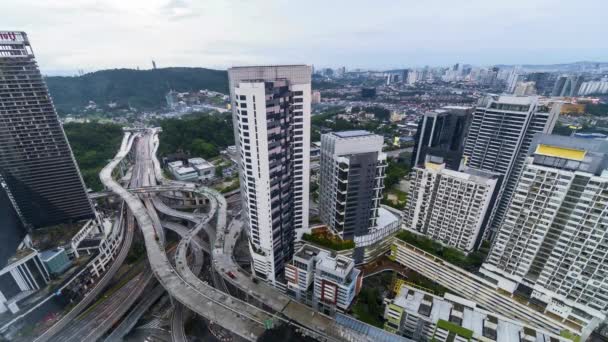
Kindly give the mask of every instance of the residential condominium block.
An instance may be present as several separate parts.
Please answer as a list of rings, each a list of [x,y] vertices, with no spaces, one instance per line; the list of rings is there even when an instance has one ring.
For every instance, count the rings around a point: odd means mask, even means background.
[[[377,226],[378,212],[383,191],[386,165],[386,154],[382,153],[383,137],[366,131],[346,131],[325,134],[321,136],[320,185],[319,207],[322,221],[326,223],[331,230],[345,240],[352,240],[356,237],[368,234],[373,227]]]
[[[494,173],[466,168],[462,171],[456,171],[447,169],[445,164],[433,163],[432,155],[430,161],[426,163],[424,167],[415,167],[411,174],[411,183],[408,203],[404,215],[405,227],[425,235],[447,246],[459,249],[466,253],[472,252],[477,246],[495,199],[496,190],[499,184],[500,176]]]
[[[43,227],[95,217],[93,206],[88,197],[85,186],[62,127],[59,121],[46,85],[38,68],[33,51],[27,36],[24,32],[6,32],[0,32],[0,180],[4,181],[10,199],[22,221],[28,229]]]
[[[586,326],[588,331],[605,318],[608,311],[608,226],[608,141],[545,135],[538,135],[535,139],[508,209],[505,219],[498,232],[488,256],[481,269],[484,275],[496,281],[499,287],[507,291],[528,297],[547,312],[560,317],[566,322],[574,326]]]
[[[416,341],[525,341],[533,342],[540,341],[554,342],[570,340],[554,334],[528,326],[521,322],[498,315],[490,311],[479,308],[475,302],[447,293],[443,296],[439,296],[423,291],[416,287],[398,282],[397,294],[393,300],[385,300],[386,304],[384,316],[386,320],[385,329],[393,333],[405,336]]]
[[[465,165],[470,168],[498,173],[504,177],[499,189],[497,202],[491,214],[489,227],[485,231],[487,239],[493,237],[505,214],[512,195],[524,165],[526,156],[533,137],[537,133],[551,133],[560,112],[560,103],[533,97],[523,97],[490,95],[482,99],[474,113],[471,125],[465,142],[464,157]]]
[[[354,267],[354,260],[345,256],[340,255],[306,244],[296,252],[292,261],[286,268],[285,275],[287,282],[287,293],[298,300],[305,303],[326,314],[333,314],[337,311],[346,312],[351,305],[356,295],[360,291],[362,284],[362,274],[360,270]]]
[[[310,122],[311,67],[303,65],[280,66],[235,67],[228,70],[232,103],[234,130],[240,165],[240,184],[249,231],[249,243],[254,274],[272,284],[281,279],[285,263],[292,259],[296,231],[308,230]]]
[[[445,107],[424,113],[422,118],[418,125],[412,157],[412,166],[423,166],[427,159],[427,155],[431,155],[443,158],[447,168],[457,171],[460,166],[464,148],[464,142],[472,118],[473,108],[460,106],[445,106]]]

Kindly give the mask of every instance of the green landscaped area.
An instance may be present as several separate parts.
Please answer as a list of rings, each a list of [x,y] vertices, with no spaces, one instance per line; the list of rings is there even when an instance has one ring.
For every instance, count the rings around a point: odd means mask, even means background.
[[[560,336],[564,337],[571,340],[575,342],[580,342],[581,340],[580,336],[576,335],[571,332],[567,330],[563,330],[560,332]]]
[[[328,234],[318,233],[308,234],[304,233],[302,237],[303,240],[337,251],[351,249],[355,247],[354,241],[350,240],[342,240],[332,235]]]
[[[457,249],[449,247],[445,247],[439,243],[429,238],[414,233],[409,231],[402,231],[397,234],[397,238],[414,246],[443,259],[452,264],[467,270],[477,270],[483,262],[489,251],[489,244],[486,242],[482,243],[481,247],[476,251],[467,255]]]
[[[379,291],[375,288],[363,287],[357,298],[357,302],[353,305],[352,309],[354,317],[368,324],[381,328],[384,326],[383,313],[382,302]]]
[[[448,289],[427,278],[426,278],[419,274],[411,271],[408,275],[407,282],[416,285],[420,289],[426,292],[428,292],[438,296],[443,296],[447,292],[449,292]]]
[[[437,328],[443,329],[462,337],[463,337],[470,340],[473,336],[473,331],[470,330],[462,327],[454,323],[440,319],[437,323]],[[449,341],[449,336],[448,339]]]

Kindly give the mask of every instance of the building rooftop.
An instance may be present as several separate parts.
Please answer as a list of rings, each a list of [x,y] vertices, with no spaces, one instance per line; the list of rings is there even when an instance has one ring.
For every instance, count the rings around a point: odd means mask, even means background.
[[[548,341],[552,338],[557,339],[556,335],[549,333],[532,329],[519,322],[506,318],[476,307],[476,303],[470,301],[451,294],[446,294],[443,298],[429,294],[425,292],[406,285],[402,285],[401,289],[393,301],[393,304],[398,306],[409,312],[416,313],[428,317],[429,320],[435,324],[440,320],[451,322],[460,326],[473,332],[473,336],[479,337],[484,336],[484,326],[491,329],[491,323],[496,324],[495,332],[497,341],[520,341],[520,332],[523,336],[524,331],[534,330],[536,340],[544,341]]]
[[[298,250],[295,254],[295,256],[304,260],[309,260],[317,255],[321,252],[321,250],[317,248],[306,244]]]
[[[188,163],[191,165],[193,165],[203,167],[211,167],[214,165],[202,158],[196,157],[197,158],[192,158],[188,159]]]
[[[365,136],[374,135],[374,134],[368,131],[362,130],[353,130],[349,131],[345,131],[335,132],[330,133],[341,138],[351,138]]]
[[[168,165],[173,168],[183,166],[183,162],[180,160],[177,161],[169,162]]]
[[[399,221],[399,217],[398,217],[385,208],[379,207],[378,209],[378,213],[377,226],[380,227],[385,227],[390,225],[397,221]]]
[[[354,262],[352,259],[345,256],[337,255],[335,257],[331,255],[326,251],[321,251],[318,256],[317,268],[331,271],[346,276],[354,266]]]
[[[196,173],[196,170],[194,168],[190,167],[181,167],[177,169],[176,170],[175,172],[181,175],[191,173]]]

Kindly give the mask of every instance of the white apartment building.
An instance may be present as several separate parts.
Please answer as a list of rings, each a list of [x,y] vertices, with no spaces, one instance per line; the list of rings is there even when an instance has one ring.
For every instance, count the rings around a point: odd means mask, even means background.
[[[238,154],[241,191],[244,202],[244,212],[247,219],[250,249],[254,274],[272,284],[281,279],[285,263],[291,261],[296,235],[308,229],[309,185],[310,113],[311,97],[311,67],[302,65],[276,66],[235,67],[228,70],[232,103],[235,137]]]
[[[605,319],[608,312],[608,204],[608,141],[545,135],[538,135],[535,139],[510,204],[503,223],[500,227],[489,255],[481,269],[481,273],[497,282],[498,287],[512,293],[528,296],[529,300],[545,308],[546,312],[556,315],[569,324],[587,326],[587,332]]]
[[[466,166],[475,169],[499,173],[503,178],[498,194],[497,203],[494,207],[489,226],[485,231],[486,237],[491,238],[495,233],[505,214],[516,184],[523,167],[533,136],[538,133],[551,133],[560,112],[560,103],[533,97],[524,97],[489,95],[482,99],[475,110],[465,143],[463,156]]]
[[[506,342],[517,341],[526,341],[533,342],[540,341],[553,342],[570,340],[549,332],[528,326],[521,322],[504,317],[478,307],[475,302],[447,293],[443,297],[431,294],[409,285],[398,283],[399,288],[397,294],[393,300],[386,300],[385,315],[385,329],[396,334],[402,335],[417,341],[458,341],[462,342],[475,341],[502,341]]]
[[[337,311],[347,311],[362,286],[362,272],[355,267],[354,260],[345,256],[335,254],[320,248],[305,244],[296,252],[292,261],[285,269],[285,277],[287,281],[287,293],[298,300],[312,306],[317,310],[329,314],[333,314]]]
[[[432,162],[434,157],[430,156],[430,161],[426,163],[424,167],[415,167],[412,172],[409,199],[404,215],[405,228],[425,235],[447,246],[459,249],[466,253],[472,252],[476,247],[494,202],[496,189],[499,181],[499,175],[489,172],[465,168],[462,172],[447,169],[445,164]]]

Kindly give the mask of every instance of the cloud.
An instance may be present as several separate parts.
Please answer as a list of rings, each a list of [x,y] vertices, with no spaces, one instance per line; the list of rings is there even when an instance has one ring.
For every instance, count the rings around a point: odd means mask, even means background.
[[[42,69],[50,71],[89,70],[118,67],[148,67],[152,58],[161,66],[188,66],[227,67],[238,64],[307,63],[319,66],[339,66],[373,68],[418,66],[423,65],[447,65],[459,62],[480,64],[509,63],[547,63],[604,59],[608,54],[608,46],[604,43],[608,30],[603,16],[608,10],[608,0],[579,0],[575,3],[549,0],[469,0],[465,2],[449,0],[374,0],[327,1],[313,0],[302,2],[279,0],[75,0],[50,1],[28,0],[1,0],[0,11],[3,15],[3,29],[24,30],[29,36]]]

